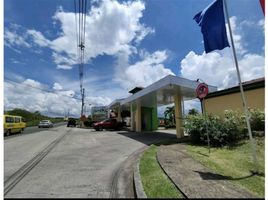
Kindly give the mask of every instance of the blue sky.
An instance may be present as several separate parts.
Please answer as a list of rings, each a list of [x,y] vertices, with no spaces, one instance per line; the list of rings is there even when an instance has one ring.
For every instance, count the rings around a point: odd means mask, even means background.
[[[86,59],[84,83],[88,104],[97,105],[105,105],[115,99],[128,96],[127,91],[135,86],[146,86],[170,73],[194,80],[198,77],[220,89],[232,86],[237,84],[236,74],[232,72],[234,68],[230,48],[204,55],[204,50],[200,28],[192,18],[197,13],[210,4],[213,0],[158,0],[136,1],[97,1],[88,4],[87,22]],[[63,115],[69,108],[74,115],[78,115],[81,103],[76,99],[69,100],[68,95],[79,97],[79,85],[78,68],[75,62],[75,57],[74,53],[76,41],[73,33],[75,29],[74,6],[73,1],[59,0],[5,0],[4,5],[4,75],[14,81],[40,88],[57,92],[58,95],[48,94],[29,87],[27,95],[22,93],[27,87],[17,85],[11,82],[5,82],[5,90],[4,103],[5,109],[11,109],[15,107],[21,107],[31,110],[39,110],[44,113],[55,115]],[[227,0],[231,20],[242,73],[242,77],[244,81],[264,76],[264,17],[258,0]],[[57,103],[56,98],[64,99],[65,103]],[[196,103],[189,103],[188,108],[192,106]],[[28,105],[30,100],[35,105]],[[57,104],[57,109],[51,108]],[[39,100],[46,98],[45,102]]]

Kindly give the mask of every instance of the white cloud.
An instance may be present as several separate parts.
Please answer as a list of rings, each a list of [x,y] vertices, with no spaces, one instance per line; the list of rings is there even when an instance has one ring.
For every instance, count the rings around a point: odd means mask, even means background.
[[[50,41],[45,38],[41,32],[31,29],[32,30],[27,30],[27,31],[28,36],[31,36],[35,43],[41,47],[46,47],[50,45]]]
[[[183,77],[196,80],[196,79],[200,78],[209,84],[220,87],[217,89],[221,89],[237,85],[238,83],[237,75],[235,67],[234,62],[231,56],[224,56],[217,52],[206,54],[199,55],[191,51],[187,55],[181,62],[181,73]],[[239,61],[239,66],[242,78],[242,81],[245,81],[264,76],[264,57],[259,55],[253,54],[245,54]]]
[[[72,66],[64,65],[57,65],[57,69],[61,69],[68,70],[72,69]]]
[[[91,9],[87,12],[86,20],[85,47],[85,63],[100,55],[105,55],[118,56],[119,53],[124,52],[131,53],[136,52],[136,48],[133,45],[133,43],[137,44],[141,41],[149,34],[154,33],[153,29],[142,24],[140,22],[145,5],[142,1],[131,1],[119,3],[118,1],[108,0],[94,2],[98,4],[91,5]],[[60,7],[56,12],[52,19],[60,24],[60,33],[56,39],[52,40],[47,39],[42,33],[33,29],[25,31],[25,37],[21,37],[14,32],[6,31],[5,33],[6,43],[12,45],[23,45],[29,47],[28,40],[30,40],[40,47],[47,47],[53,50],[52,56],[59,69],[68,69],[77,63],[77,39],[75,15],[73,12],[66,12]],[[23,29],[18,25],[15,29]],[[62,67],[67,65],[70,67]]]
[[[62,90],[63,88],[59,83],[55,82],[53,85],[53,89],[56,90]]]
[[[66,115],[67,111],[69,110],[70,115],[78,117],[80,116],[81,100],[74,98],[75,94],[74,90],[64,90],[63,86],[60,83],[56,82],[53,85],[53,89],[56,90],[55,93],[47,92],[41,90],[50,87],[35,80],[29,79],[25,79],[20,76],[13,76],[18,77],[17,80],[18,84],[11,82],[5,82],[4,87],[4,104],[5,110],[10,110],[16,108],[20,108],[25,109],[31,111],[39,111],[44,114],[51,116],[62,116]],[[97,96],[87,96],[85,100],[87,107],[89,102],[92,106],[99,105],[108,105],[112,100],[108,97],[104,97],[95,95]]]
[[[192,51],[187,54],[184,59],[181,60],[181,73],[183,77],[191,79],[195,79],[200,78],[209,84],[216,86],[220,89],[226,88],[232,86],[238,85],[238,80],[235,66],[232,53],[231,48],[227,48],[221,51],[215,51],[211,53],[206,54],[206,53],[199,55]],[[265,76],[264,73],[265,60],[263,55],[259,55],[251,53],[245,48],[245,43],[242,36],[242,32],[243,30],[240,24],[237,23],[237,18],[232,16],[231,22],[234,35],[235,45],[237,51],[238,57],[238,61],[242,79],[242,81],[246,81]],[[245,26],[245,22],[241,25]]]
[[[197,99],[193,99],[195,100],[189,100],[184,102],[184,114],[187,115],[190,109],[195,109],[199,111],[199,113],[203,112],[201,110],[201,104],[199,100]]]
[[[31,47],[31,46],[27,41],[26,43],[26,38],[23,36],[21,36],[15,32],[11,32],[10,30],[6,29],[4,32],[4,36],[5,42],[4,44],[9,47],[12,48],[12,46],[16,46]]]
[[[150,54],[146,53],[142,61],[137,62],[134,64],[127,67],[123,70],[120,72],[116,73],[115,77],[115,81],[119,82],[120,85],[124,88],[129,90],[136,86],[140,86],[145,87],[162,78],[166,76],[171,74],[174,75],[174,74],[170,69],[166,68],[165,67],[162,63],[166,60],[168,56],[166,51],[157,51],[152,54]]]
[[[23,84],[28,85],[32,87],[38,88],[42,89],[42,86],[40,82],[30,79],[26,79],[26,80],[22,82]]]
[[[88,106],[90,105],[93,106],[106,106],[112,102],[112,100],[111,99],[107,97],[96,96],[94,97],[86,97],[85,100],[86,101]]]
[[[246,48],[244,47],[248,44],[244,41],[242,41],[241,22],[238,26],[237,21],[237,17],[233,16],[231,18],[230,16],[230,21],[232,32],[234,42],[236,50],[238,54],[243,54],[247,52]],[[227,30],[228,40],[231,47],[230,37],[229,30],[229,29],[226,23],[226,32]]]

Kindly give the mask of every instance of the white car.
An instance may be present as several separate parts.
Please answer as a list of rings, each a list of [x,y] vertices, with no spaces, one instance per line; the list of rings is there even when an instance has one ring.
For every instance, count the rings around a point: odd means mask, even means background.
[[[38,128],[42,128],[42,127],[46,128],[50,128],[53,127],[53,123],[49,120],[43,120],[39,122]]]

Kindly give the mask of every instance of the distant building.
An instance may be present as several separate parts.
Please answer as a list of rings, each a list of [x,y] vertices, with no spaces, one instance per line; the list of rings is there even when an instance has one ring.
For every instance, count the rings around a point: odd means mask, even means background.
[[[208,95],[205,99],[205,108],[207,113],[217,114],[215,115],[223,116],[225,110],[239,110],[243,113],[243,106],[241,97],[240,88],[239,86],[234,86],[236,87],[233,87],[218,91],[210,93]],[[260,79],[256,79],[242,83],[247,103],[248,108],[256,108],[262,110],[264,110],[265,106],[265,78],[258,78]]]

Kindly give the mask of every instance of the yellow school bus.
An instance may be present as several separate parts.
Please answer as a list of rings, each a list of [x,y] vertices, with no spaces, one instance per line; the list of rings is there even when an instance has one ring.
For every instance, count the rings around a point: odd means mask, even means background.
[[[23,118],[20,116],[8,115],[4,115],[3,121],[4,127],[4,135],[8,136],[9,135],[12,133],[18,132],[21,133],[23,132],[26,126],[26,124],[27,123],[23,122]]]

